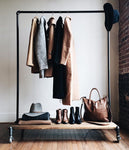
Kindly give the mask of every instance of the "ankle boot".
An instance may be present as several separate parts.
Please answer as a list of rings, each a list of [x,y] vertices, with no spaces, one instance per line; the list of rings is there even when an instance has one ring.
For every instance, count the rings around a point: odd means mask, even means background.
[[[63,109],[63,118],[62,123],[67,124],[68,122],[68,110],[67,109]]]
[[[56,123],[59,124],[62,122],[62,113],[61,109],[57,109],[59,110],[56,110]]]
[[[79,107],[76,107],[75,118],[75,123],[80,124],[81,124],[82,121],[81,120],[80,114]]]
[[[75,122],[74,111],[74,107],[71,107],[70,110],[70,117],[69,122],[70,124],[74,124]]]

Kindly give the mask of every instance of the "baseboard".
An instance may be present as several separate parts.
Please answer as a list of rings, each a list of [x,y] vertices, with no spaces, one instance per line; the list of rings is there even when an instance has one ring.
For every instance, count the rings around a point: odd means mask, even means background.
[[[0,113],[0,123],[7,123],[14,122],[16,120],[16,116],[15,113],[9,113],[11,114],[5,113]]]

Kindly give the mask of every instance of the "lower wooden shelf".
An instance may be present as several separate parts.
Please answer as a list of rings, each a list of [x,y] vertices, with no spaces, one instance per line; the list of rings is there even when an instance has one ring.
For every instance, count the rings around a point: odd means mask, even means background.
[[[34,129],[116,129],[117,125],[116,124],[112,122],[108,123],[108,125],[97,125],[97,124],[97,122],[92,123],[84,122],[81,123],[83,124],[71,124],[73,125],[69,124],[57,124],[53,123],[50,125],[13,125],[11,126],[15,129],[31,129],[29,130]],[[95,125],[94,123],[95,123],[96,123]]]
[[[47,129],[45,130],[50,129],[60,129],[58,130],[63,129],[115,129],[116,131],[116,137],[118,144],[121,138],[120,135],[119,126],[112,122],[111,122],[107,124],[108,123],[101,125],[103,124],[99,125],[101,124],[97,122],[82,122],[82,124],[57,124],[53,123],[50,125],[19,125],[15,124],[10,126],[9,129],[9,143],[12,143],[13,139],[13,129],[19,129],[23,130],[23,131],[27,129],[29,130],[33,130],[33,129],[37,130],[41,129],[43,130]]]

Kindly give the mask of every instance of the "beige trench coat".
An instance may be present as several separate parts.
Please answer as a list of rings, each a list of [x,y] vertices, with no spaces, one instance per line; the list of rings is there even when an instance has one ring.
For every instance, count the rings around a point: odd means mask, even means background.
[[[66,94],[66,98],[62,100],[62,103],[65,105],[70,105],[72,104],[72,100],[79,100],[80,98],[79,94],[78,79],[77,71],[76,67],[75,54],[74,44],[73,39],[71,27],[71,18],[67,17],[66,16],[64,23],[64,32],[63,43],[62,50],[61,59],[60,63],[64,65],[66,65],[66,71],[67,69],[66,75],[67,73],[66,78],[66,90],[67,88]]]
[[[35,54],[34,53],[34,47],[35,43],[34,42],[36,41],[34,41],[37,31],[37,26],[38,18],[36,17],[35,16],[32,20],[31,28],[29,42],[28,51],[26,65],[31,67],[31,72],[34,73],[39,73],[39,68],[37,63]]]

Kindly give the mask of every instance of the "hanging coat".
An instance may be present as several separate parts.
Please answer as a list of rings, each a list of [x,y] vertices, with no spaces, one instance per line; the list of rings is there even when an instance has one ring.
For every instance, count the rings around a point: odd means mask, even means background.
[[[76,65],[75,56],[75,52],[73,39],[71,27],[71,18],[67,17],[66,17],[64,21],[64,31],[63,42],[61,58],[60,64],[65,65],[66,65],[66,96],[62,101],[63,104],[66,105],[71,105],[73,99],[74,100],[78,100],[80,99],[78,87],[78,79]]]
[[[49,69],[45,70],[44,75],[46,77],[52,77],[53,75],[53,68],[52,55],[54,48],[54,39],[55,25],[55,19],[52,17],[51,17],[48,22],[48,29],[47,36],[48,40],[47,38],[48,43],[47,41],[48,45],[47,46],[47,54],[48,64],[48,68]]]
[[[54,41],[54,45],[53,58],[52,57],[54,65],[53,72],[53,78],[54,76],[53,83],[53,98],[55,98],[60,99],[65,98],[66,94],[66,66],[65,66],[61,64],[60,63],[61,55],[62,51],[63,35],[63,22],[62,17],[58,17],[60,18],[57,20],[55,31]]]
[[[40,78],[43,78],[44,76],[44,70],[47,69],[48,69],[47,57],[46,42],[46,27],[45,29],[46,22],[43,16],[40,18],[40,21],[38,25],[38,29],[35,42],[35,50],[36,58],[38,63],[40,74]]]
[[[56,23],[55,33],[54,38],[54,49],[52,59],[53,59],[53,63],[55,64],[59,64],[60,62],[62,50],[63,36],[63,21],[62,17],[59,17]]]
[[[31,67],[31,72],[34,73],[39,73],[39,67],[36,59],[35,52],[35,39],[37,32],[38,18],[36,17],[35,16],[32,20],[31,28],[29,40],[28,51],[26,65]]]

